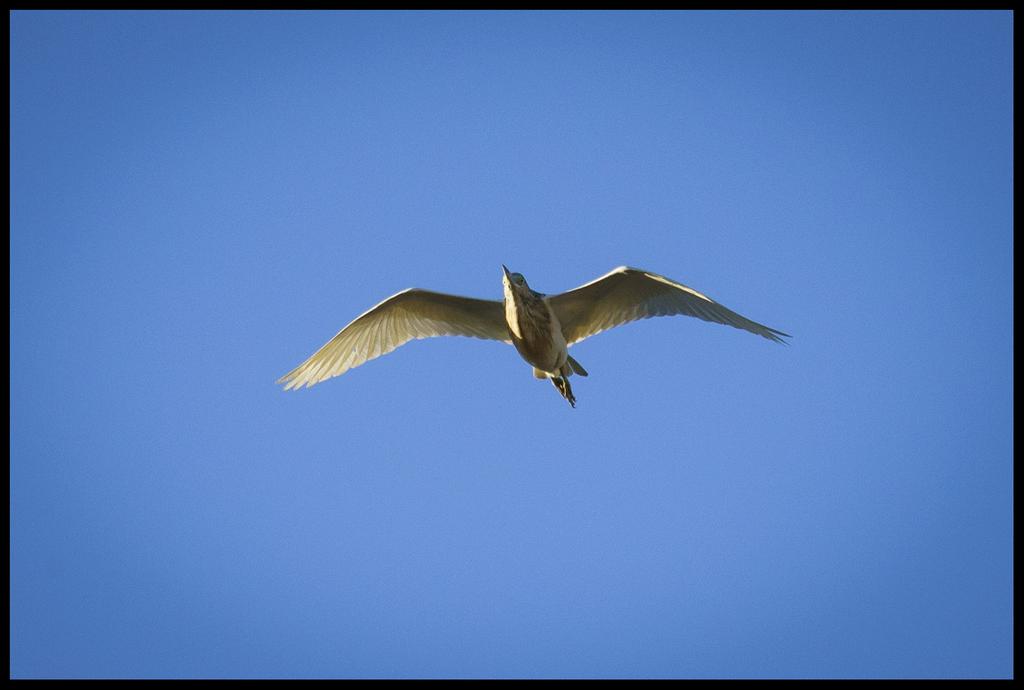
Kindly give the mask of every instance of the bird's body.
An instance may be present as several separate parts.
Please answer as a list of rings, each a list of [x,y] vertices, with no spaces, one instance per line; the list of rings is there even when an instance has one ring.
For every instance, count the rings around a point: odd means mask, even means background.
[[[510,272],[503,266],[504,301],[481,300],[416,289],[403,290],[377,305],[354,320],[298,367],[278,380],[288,389],[311,386],[388,352],[413,339],[445,335],[460,335],[502,341],[513,345],[538,378],[548,378],[574,408],[575,399],[568,379],[573,373],[587,377],[587,372],[568,353],[569,346],[596,333],[634,320],[664,315],[684,314],[746,330],[776,342],[789,335],[742,317],[693,289],[659,275],[623,266],[574,290],[551,296],[532,291],[521,274]]]
[[[530,308],[529,317],[519,326],[520,334],[516,334],[510,327],[509,331],[512,343],[523,359],[541,372],[550,373],[558,372],[565,364],[568,356],[567,347],[556,316],[551,312],[550,307],[541,299],[537,304]]]
[[[511,300],[506,300],[505,317],[512,343],[523,359],[541,371],[552,372],[559,370],[565,363],[567,356],[567,349],[559,322],[542,296],[538,295],[528,302],[515,306]]]
[[[534,367],[534,376],[538,378],[551,378],[559,392],[575,407],[575,401],[568,378],[573,372],[564,335],[556,313],[545,296],[530,289],[521,274],[510,274],[503,265],[504,304],[505,318],[512,343],[522,358]],[[583,376],[587,373],[580,368]]]

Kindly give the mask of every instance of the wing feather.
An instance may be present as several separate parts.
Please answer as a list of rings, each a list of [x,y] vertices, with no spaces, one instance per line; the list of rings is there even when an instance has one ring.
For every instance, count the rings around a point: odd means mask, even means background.
[[[307,387],[340,374],[391,351],[411,340],[440,336],[457,335],[510,342],[505,324],[502,302],[476,299],[417,289],[410,289],[395,294],[362,314],[345,327],[300,365],[280,378],[277,383],[285,385],[286,390],[303,386]]]
[[[792,337],[785,333],[750,320],[716,302],[700,292],[660,275],[639,269],[622,266],[576,289],[547,298],[561,323],[566,343],[573,344],[605,330],[637,320],[657,316],[686,315],[748,331],[774,341],[784,343],[783,337]]]

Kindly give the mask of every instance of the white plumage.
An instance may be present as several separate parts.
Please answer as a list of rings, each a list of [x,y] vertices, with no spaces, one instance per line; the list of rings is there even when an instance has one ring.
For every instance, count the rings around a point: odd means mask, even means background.
[[[407,289],[392,296],[366,311],[346,326],[304,362],[277,381],[288,389],[309,386],[338,375],[391,351],[410,340],[437,336],[456,335],[496,340],[511,344],[515,334],[521,355],[520,324],[514,321],[528,314],[540,314],[559,324],[565,344],[571,345],[603,331],[638,319],[680,314],[735,327],[777,342],[789,335],[748,319],[694,289],[655,273],[623,266],[568,292],[549,296],[532,291],[521,274],[513,274],[504,269],[505,301],[475,299],[418,289]],[[561,371],[546,372],[569,402],[574,403],[567,378],[575,370],[565,363]],[[565,347],[559,341],[551,347]],[[580,366],[576,373],[586,375]]]

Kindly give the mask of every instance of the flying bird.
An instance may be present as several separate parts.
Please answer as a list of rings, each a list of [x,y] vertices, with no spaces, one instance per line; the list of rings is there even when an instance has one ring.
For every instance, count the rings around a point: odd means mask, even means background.
[[[310,386],[343,373],[391,351],[411,340],[448,335],[466,336],[500,341],[514,346],[522,358],[533,367],[533,375],[539,379],[548,379],[573,408],[576,401],[568,378],[574,374],[586,377],[588,372],[568,353],[568,347],[600,332],[639,319],[680,314],[739,328],[782,344],[789,335],[743,317],[690,287],[649,271],[623,266],[581,286],[555,296],[533,291],[522,274],[511,272],[502,264],[504,301],[477,299],[413,288],[398,292],[357,317],[305,361],[276,381],[287,389]]]

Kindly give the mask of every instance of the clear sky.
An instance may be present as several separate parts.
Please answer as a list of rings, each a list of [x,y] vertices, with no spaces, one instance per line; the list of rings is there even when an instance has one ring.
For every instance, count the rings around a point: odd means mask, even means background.
[[[11,14],[11,436],[11,676],[38,677],[1010,677],[1012,670],[1012,16],[1009,12],[887,13],[16,13]],[[667,274],[757,321],[794,335],[789,346],[688,317],[651,319],[601,334],[571,349],[591,376],[574,379],[574,410],[507,345],[459,337],[417,341],[312,389],[286,393],[273,383],[369,306],[408,286],[500,300],[502,262],[546,294],[568,290],[624,263]]]

